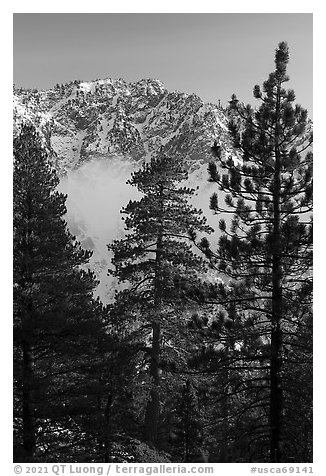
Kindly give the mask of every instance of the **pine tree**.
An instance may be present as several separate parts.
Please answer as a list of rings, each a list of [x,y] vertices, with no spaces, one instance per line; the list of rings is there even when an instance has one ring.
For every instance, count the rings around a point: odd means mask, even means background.
[[[278,45],[275,57],[275,70],[263,84],[263,90],[257,85],[254,89],[254,96],[262,104],[256,109],[241,105],[234,94],[230,102],[231,112],[241,121],[231,120],[229,127],[236,147],[242,156],[242,161],[222,154],[217,163],[227,172],[220,176],[216,163],[212,162],[209,168],[210,180],[218,183],[225,196],[226,209],[214,195],[210,205],[216,212],[235,213],[229,229],[224,219],[220,220],[221,237],[218,250],[215,254],[219,270],[231,280],[223,299],[234,304],[237,315],[244,322],[250,320],[262,337],[261,352],[269,362],[269,453],[271,462],[285,461],[290,455],[284,450],[291,446],[286,433],[285,402],[288,398],[287,376],[283,373],[293,367],[286,357],[293,346],[298,326],[303,326],[311,305],[312,223],[312,140],[311,127],[306,110],[299,105],[294,105],[295,95],[293,90],[285,90],[283,85],[289,79],[286,73],[289,56],[287,44],[283,42]],[[305,293],[303,306],[298,299],[303,288]],[[204,242],[204,246],[212,259],[212,252]],[[297,315],[292,312],[295,307]]]
[[[198,272],[204,268],[204,260],[193,252],[192,243],[196,238],[196,232],[211,232],[201,211],[188,204],[188,199],[194,194],[194,190],[178,185],[187,179],[187,174],[178,159],[162,156],[158,156],[133,174],[129,183],[137,188],[144,196],[138,201],[130,201],[122,211],[125,216],[126,238],[115,242],[108,247],[114,254],[112,261],[115,267],[114,275],[118,277],[120,282],[129,282],[129,287],[116,295],[116,306],[119,321],[124,319],[133,323],[133,327],[145,347],[145,352],[149,361],[149,374],[151,378],[150,398],[147,404],[144,427],[144,436],[147,441],[157,444],[160,413],[160,403],[161,367],[162,351],[167,352],[169,347],[184,325],[182,317],[187,294],[186,289],[189,284],[199,280]],[[151,337],[150,346],[146,343],[150,331]]]
[[[24,125],[20,133],[14,140],[14,196],[13,215],[14,237],[14,370],[15,392],[15,458],[29,461],[42,456],[42,451],[51,451],[55,445],[60,445],[60,440],[49,443],[46,434],[50,436],[56,428],[57,436],[71,418],[72,413],[82,413],[81,405],[89,393],[84,384],[94,372],[97,362],[95,358],[98,342],[102,335],[102,324],[100,316],[103,311],[100,303],[93,300],[92,293],[96,283],[93,273],[81,268],[89,261],[90,253],[82,250],[68,230],[63,217],[66,212],[65,201],[67,197],[56,190],[59,180],[49,162],[47,154],[34,127],[30,125]]]

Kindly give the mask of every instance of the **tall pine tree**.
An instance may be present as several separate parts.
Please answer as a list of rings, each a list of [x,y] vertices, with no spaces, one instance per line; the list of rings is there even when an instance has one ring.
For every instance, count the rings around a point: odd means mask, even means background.
[[[187,284],[192,284],[199,279],[198,274],[204,267],[203,259],[193,252],[192,244],[197,232],[211,232],[201,211],[188,204],[188,199],[194,194],[194,190],[178,185],[187,179],[187,174],[178,159],[163,156],[158,156],[133,174],[129,183],[134,186],[144,195],[139,201],[130,201],[122,211],[125,216],[126,239],[115,241],[109,248],[114,254],[112,262],[116,269],[112,272],[120,281],[129,283],[129,287],[116,295],[116,306],[119,320],[126,319],[138,333],[144,344],[144,349],[149,362],[149,373],[151,380],[150,398],[147,402],[144,427],[144,436],[147,441],[157,444],[159,436],[161,369],[162,352],[166,352],[173,347],[172,342],[181,335],[184,324],[182,317],[187,294],[186,290]]]
[[[215,154],[220,167],[226,171],[223,175],[219,174],[216,161],[209,165],[210,180],[218,183],[225,196],[226,207],[220,204],[216,193],[211,200],[211,208],[218,212],[235,214],[231,226],[227,227],[225,219],[220,220],[221,237],[216,255],[219,270],[230,279],[226,300],[234,306],[233,310],[245,320],[251,319],[251,323],[262,333],[262,344],[260,352],[269,361],[269,453],[271,462],[287,461],[294,446],[287,432],[286,407],[291,399],[288,375],[284,372],[296,367],[288,358],[299,338],[298,328],[306,332],[311,310],[312,224],[312,140],[311,127],[306,110],[295,104],[294,90],[284,90],[284,84],[289,79],[286,73],[289,56],[287,44],[283,42],[278,45],[275,56],[275,69],[264,83],[262,88],[255,86],[253,96],[261,102],[260,106],[254,110],[250,105],[242,106],[233,94],[230,107],[234,118],[229,127],[235,146],[242,155],[241,161],[223,153]],[[310,362],[308,357],[306,371],[311,373]],[[204,242],[204,247],[212,258],[212,253]]]
[[[96,283],[93,274],[81,267],[89,262],[90,253],[81,249],[79,244],[69,232],[63,217],[66,212],[65,201],[67,197],[56,190],[59,180],[49,161],[48,156],[34,127],[30,125],[24,125],[20,133],[14,140],[14,198],[13,215],[14,237],[14,359],[15,423],[15,459],[26,461],[51,457],[51,448],[68,445],[64,438],[66,425],[77,428],[77,423],[70,416],[84,413],[82,408],[89,395],[86,383],[94,372],[97,344],[102,335],[102,324],[99,317],[103,307],[93,300],[92,293]],[[53,431],[58,437],[53,441]],[[59,433],[65,441],[60,441]]]

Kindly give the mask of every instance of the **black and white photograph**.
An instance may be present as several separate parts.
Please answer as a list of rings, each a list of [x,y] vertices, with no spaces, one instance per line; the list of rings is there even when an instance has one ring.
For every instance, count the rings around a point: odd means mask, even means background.
[[[13,12],[13,307],[13,462],[33,465],[83,463],[88,472],[102,464],[174,464],[203,469],[216,463],[297,464],[312,472],[313,452],[313,251],[312,213],[313,181],[313,13],[217,13],[156,12],[40,13]]]

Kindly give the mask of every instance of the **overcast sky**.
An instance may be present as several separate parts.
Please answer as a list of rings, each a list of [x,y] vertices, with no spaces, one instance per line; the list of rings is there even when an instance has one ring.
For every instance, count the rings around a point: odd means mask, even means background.
[[[62,13],[19,13],[14,15],[14,81],[17,86],[42,88],[50,88],[56,84],[76,79],[87,80],[110,77],[133,81],[144,78],[160,79],[168,89],[198,94],[204,101],[227,103],[232,93],[236,93],[240,100],[254,104],[252,89],[255,84],[262,84],[274,67],[274,51],[280,41],[287,41],[290,49],[290,62],[288,70],[291,80],[287,85],[295,90],[297,101],[312,114],[312,14],[302,13],[255,13],[224,14],[220,13],[189,14],[141,13],[98,13]]]

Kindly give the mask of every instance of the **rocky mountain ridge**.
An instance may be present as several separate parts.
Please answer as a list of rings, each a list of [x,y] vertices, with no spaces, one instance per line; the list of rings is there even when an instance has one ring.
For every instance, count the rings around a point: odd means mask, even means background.
[[[76,81],[62,85],[57,85],[54,89],[45,91],[14,89],[14,122],[17,127],[22,120],[32,121],[39,129],[49,149],[57,156],[57,168],[62,171],[77,167],[91,158],[102,158],[119,157],[138,162],[150,160],[151,156],[161,150],[168,154],[176,154],[181,155],[191,171],[210,159],[210,148],[212,141],[217,139],[230,149],[231,145],[227,130],[227,118],[222,108],[210,103],[206,104],[195,94],[190,95],[176,91],[170,92],[158,80],[146,79],[131,83],[121,80],[106,79],[87,82]]]

